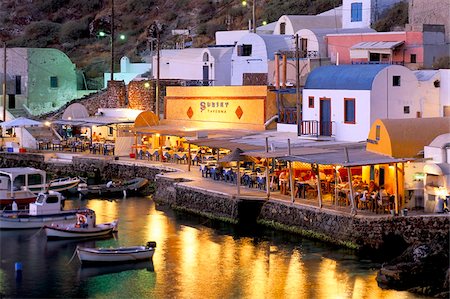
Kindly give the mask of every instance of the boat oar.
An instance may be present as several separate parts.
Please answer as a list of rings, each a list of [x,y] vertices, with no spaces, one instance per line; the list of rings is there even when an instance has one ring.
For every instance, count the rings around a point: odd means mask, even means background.
[[[78,245],[75,249],[73,254],[69,261],[65,264],[67,265],[70,264],[74,258],[77,252],[78,247]]]

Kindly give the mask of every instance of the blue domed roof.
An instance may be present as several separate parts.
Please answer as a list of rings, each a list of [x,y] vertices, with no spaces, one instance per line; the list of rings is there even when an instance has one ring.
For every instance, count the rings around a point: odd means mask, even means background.
[[[313,70],[309,75],[306,81],[305,89],[328,89],[351,90],[371,90],[373,81],[375,77],[380,71],[389,66],[386,64],[376,64],[374,65],[368,64],[366,65],[333,65],[320,67]]]

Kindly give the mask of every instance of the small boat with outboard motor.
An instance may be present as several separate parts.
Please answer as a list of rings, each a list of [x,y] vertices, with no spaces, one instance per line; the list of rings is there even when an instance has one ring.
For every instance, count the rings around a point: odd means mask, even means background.
[[[95,248],[77,247],[76,251],[79,259],[82,264],[87,263],[114,263],[135,262],[145,260],[150,260],[153,256],[154,252],[156,248],[156,242],[150,240],[146,245],[136,246],[123,247],[111,248]]]
[[[43,226],[48,239],[59,238],[88,238],[104,236],[111,234],[118,230],[118,219],[108,223],[96,224],[96,216],[94,211],[90,210],[85,212],[77,213],[76,216],[76,222],[68,225],[64,225],[54,224]]]
[[[44,193],[39,193],[35,198],[35,202],[29,204],[29,210],[7,210],[0,212],[0,229],[28,229],[41,228],[45,225],[49,225],[53,223],[60,225],[72,223],[76,220],[76,214],[92,211],[86,208],[67,210],[62,209],[64,198],[59,192],[51,191]],[[17,206],[13,200],[13,207]]]

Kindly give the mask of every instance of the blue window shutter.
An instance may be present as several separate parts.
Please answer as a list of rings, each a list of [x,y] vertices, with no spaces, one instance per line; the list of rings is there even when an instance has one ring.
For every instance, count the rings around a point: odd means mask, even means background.
[[[355,22],[362,21],[362,3],[358,2],[356,2],[351,4],[351,22]]]

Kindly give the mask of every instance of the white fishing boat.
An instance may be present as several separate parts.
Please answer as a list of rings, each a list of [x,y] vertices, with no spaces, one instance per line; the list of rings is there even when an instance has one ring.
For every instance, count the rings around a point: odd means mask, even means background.
[[[76,219],[76,214],[90,211],[92,210],[87,209],[63,210],[62,208],[63,196],[58,192],[50,191],[47,193],[39,193],[37,197],[35,197],[35,202],[29,204],[29,210],[6,210],[0,213],[0,229],[29,229],[38,228],[55,223],[60,225],[73,223]]]
[[[143,261],[141,260],[151,259],[154,253],[156,246],[156,242],[151,241],[146,244],[147,245],[137,246],[124,247],[112,248],[95,248],[77,247],[76,251],[79,259],[81,263],[113,263],[132,262]]]
[[[96,224],[96,217],[94,211],[89,211],[85,212],[76,214],[76,222],[69,225],[52,224],[44,226],[45,231],[47,238],[51,239],[56,238],[90,238],[94,237],[105,236],[114,232],[118,230],[118,220],[108,223]]]
[[[38,193],[42,191],[40,190],[47,189],[53,191],[62,192],[77,187],[81,180],[77,177],[67,177],[63,178],[59,178],[54,180],[52,180],[47,184],[43,184],[29,185],[27,189],[34,193]]]
[[[40,184],[45,185],[46,175],[45,171],[29,167],[17,167],[13,168],[0,168],[0,209],[11,209],[14,201],[19,207],[27,208],[29,203],[33,203],[36,199],[36,195],[28,189],[28,185],[34,181],[36,181]],[[39,192],[44,192],[46,188],[42,188]]]

